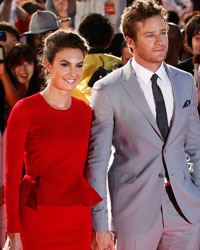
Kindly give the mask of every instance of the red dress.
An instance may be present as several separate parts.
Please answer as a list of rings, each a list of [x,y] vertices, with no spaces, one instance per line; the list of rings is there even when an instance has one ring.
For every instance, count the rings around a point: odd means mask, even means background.
[[[101,198],[87,182],[84,177],[84,170],[87,154],[92,112],[89,106],[82,101],[72,98],[72,106],[67,110],[58,110],[51,107],[39,93],[21,100],[14,106],[8,121],[6,146],[6,180],[5,184],[6,206],[7,233],[20,232],[24,250],[64,250],[68,249],[73,250],[89,250],[92,230],[90,207],[99,202]],[[22,169],[23,159],[26,167],[26,174],[22,182],[20,181]]]

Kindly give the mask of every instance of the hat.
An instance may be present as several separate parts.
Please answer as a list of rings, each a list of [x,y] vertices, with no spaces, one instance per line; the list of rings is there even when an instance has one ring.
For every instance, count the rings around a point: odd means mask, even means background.
[[[34,34],[38,34],[53,30],[55,30],[59,29],[59,22],[56,15],[52,12],[48,11],[44,11],[38,10],[31,16],[31,20],[29,26],[29,31],[22,34],[23,35]]]

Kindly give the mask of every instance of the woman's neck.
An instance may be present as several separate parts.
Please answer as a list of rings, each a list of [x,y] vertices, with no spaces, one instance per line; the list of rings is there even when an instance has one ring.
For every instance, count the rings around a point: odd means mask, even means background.
[[[17,82],[16,85],[17,92],[19,93],[20,99],[26,97],[28,88],[28,84],[21,84]]]
[[[51,89],[54,87],[47,86],[41,93],[41,94],[49,105],[56,109],[62,110],[66,110],[70,108],[71,106],[72,100],[70,92],[66,91],[56,90],[58,89]]]

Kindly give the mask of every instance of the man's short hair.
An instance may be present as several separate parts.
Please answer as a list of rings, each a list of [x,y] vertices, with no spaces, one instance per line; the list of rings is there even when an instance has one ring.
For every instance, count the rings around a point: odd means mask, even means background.
[[[7,22],[3,21],[1,22],[0,23],[0,31],[4,31],[10,33],[16,37],[16,38],[18,42],[20,38],[19,37],[19,33],[18,31],[14,26]]]
[[[192,38],[200,32],[200,14],[197,14],[195,15],[190,19],[186,25],[185,29],[185,33],[187,45],[191,48],[192,48]]]
[[[157,4],[154,0],[135,0],[132,5],[126,8],[125,9],[122,16],[121,25],[121,31],[124,35],[125,38],[127,36],[133,39],[135,42],[137,39],[137,22],[141,22],[146,20],[146,19],[154,16],[159,15],[166,21],[167,21],[167,12],[162,6]]]
[[[112,39],[114,34],[114,30],[110,20],[100,14],[94,13],[93,13],[83,18],[78,28],[78,30],[81,36],[85,38],[89,46],[91,47],[104,49],[107,45],[108,46]]]

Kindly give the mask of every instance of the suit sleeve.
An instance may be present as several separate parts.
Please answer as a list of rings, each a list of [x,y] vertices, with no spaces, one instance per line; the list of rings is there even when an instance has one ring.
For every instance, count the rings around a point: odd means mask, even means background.
[[[19,220],[19,188],[22,174],[22,170],[26,139],[29,125],[29,113],[25,105],[23,105],[23,101],[19,101],[14,107],[11,113],[9,118],[8,123],[6,134],[6,154],[5,189],[5,193],[6,215],[6,219],[7,233],[15,233],[20,231]]]
[[[190,157],[190,161],[192,164],[191,174],[192,180],[195,186],[200,190],[200,122],[198,113],[197,108],[198,103],[197,98],[197,94],[194,80],[192,78],[192,92],[191,103],[189,108],[188,125],[185,142],[185,150],[186,154]]]
[[[99,232],[104,231],[108,231],[108,223],[107,200],[107,181],[106,183],[107,175],[107,171],[110,157],[112,142],[113,130],[114,122],[113,115],[113,111],[109,97],[106,91],[106,87],[101,84],[101,82],[97,82],[94,86],[92,96],[91,105],[93,109],[93,115],[91,132],[89,149],[86,174],[88,181],[98,193],[101,197],[104,200],[92,208],[93,226],[93,231]]]

